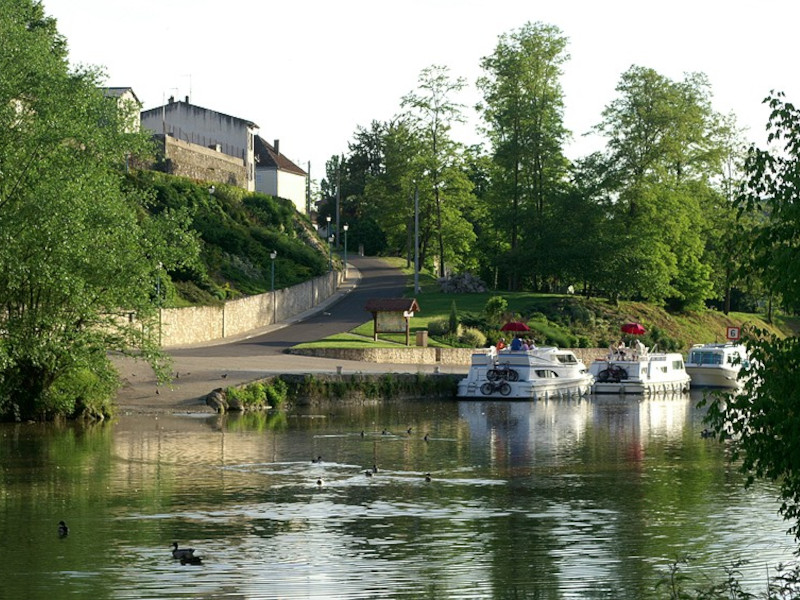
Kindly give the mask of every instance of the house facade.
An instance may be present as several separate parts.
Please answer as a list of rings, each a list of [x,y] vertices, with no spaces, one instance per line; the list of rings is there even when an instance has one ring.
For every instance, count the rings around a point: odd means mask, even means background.
[[[169,137],[184,143],[180,146],[200,146],[203,150],[202,154],[218,153],[241,162],[244,171],[242,187],[250,191],[256,191],[255,139],[259,128],[255,123],[191,104],[187,95],[185,101],[177,101],[172,97],[165,105],[141,112],[141,126],[157,136],[164,136],[165,161],[170,161],[173,167],[171,171],[181,175],[181,167],[176,161],[176,157],[167,155],[167,150],[177,145],[168,143]],[[214,172],[210,171],[200,178],[228,183],[228,178],[215,177]]]
[[[296,210],[302,214],[306,214],[307,173],[302,169],[280,153],[279,140],[275,140],[272,146],[259,136],[255,137],[255,159],[256,163],[255,176],[255,190],[261,193],[290,200],[295,206]]]
[[[140,129],[140,119],[139,117],[142,105],[141,102],[130,87],[108,87],[103,89],[103,92],[106,97],[114,100],[120,113],[124,116],[123,131],[126,133],[137,133]]]

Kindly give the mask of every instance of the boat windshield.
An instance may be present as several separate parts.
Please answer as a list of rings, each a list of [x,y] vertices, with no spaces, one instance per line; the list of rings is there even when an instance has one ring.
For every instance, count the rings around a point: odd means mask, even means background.
[[[689,362],[694,364],[717,365],[723,364],[723,358],[722,354],[718,352],[693,350],[691,353]]]

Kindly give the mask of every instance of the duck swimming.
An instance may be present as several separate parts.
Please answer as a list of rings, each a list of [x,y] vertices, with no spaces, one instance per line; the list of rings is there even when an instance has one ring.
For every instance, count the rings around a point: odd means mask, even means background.
[[[59,537],[66,537],[69,533],[69,528],[66,524],[65,521],[61,520],[58,524],[58,533]]]
[[[173,558],[185,560],[186,559],[194,559],[194,548],[182,548],[182,549],[178,547],[178,542],[173,542],[172,546],[173,546],[172,554]]]

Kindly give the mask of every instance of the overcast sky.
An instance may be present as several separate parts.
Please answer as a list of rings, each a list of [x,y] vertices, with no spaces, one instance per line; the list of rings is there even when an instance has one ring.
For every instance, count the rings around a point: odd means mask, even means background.
[[[582,136],[601,119],[601,110],[614,99],[620,76],[633,64],[653,69],[676,81],[687,72],[704,72],[710,79],[717,111],[734,113],[751,140],[763,144],[767,112],[761,102],[771,89],[785,91],[789,100],[800,104],[800,37],[797,32],[800,3],[789,0],[730,1],[706,0],[659,2],[640,0],[462,0],[285,0],[123,0],[42,0],[47,13],[57,18],[59,31],[67,38],[71,63],[96,65],[105,68],[108,86],[131,86],[147,110],[160,105],[171,95],[181,99],[189,94],[194,104],[255,122],[266,141],[280,139],[282,152],[304,169],[310,160],[312,179],[321,178],[327,158],[345,152],[358,126],[368,126],[372,120],[388,120],[399,112],[401,97],[416,88],[420,70],[433,64],[449,66],[452,75],[465,77],[470,86],[459,100],[471,108],[480,98],[475,88],[481,58],[492,53],[500,35],[537,21],[558,26],[569,40],[570,59],[564,66],[565,124],[575,138],[566,151],[574,159],[598,149],[598,141]],[[459,140],[469,143],[479,141],[473,109],[467,109],[473,124],[458,131]]]

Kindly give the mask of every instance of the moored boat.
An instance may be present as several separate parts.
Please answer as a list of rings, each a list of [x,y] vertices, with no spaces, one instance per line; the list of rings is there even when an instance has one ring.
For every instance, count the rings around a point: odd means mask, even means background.
[[[749,362],[747,350],[744,345],[731,343],[710,343],[708,344],[695,344],[689,351],[685,366],[690,376],[693,387],[701,387],[737,389],[743,385],[743,379],[739,376],[742,368],[749,368]]]
[[[593,379],[583,362],[579,360],[573,352],[552,347],[543,347],[527,350],[494,352],[490,351],[473,353],[470,369],[466,377],[459,382],[457,395],[463,398],[479,398],[494,397],[518,399],[543,399],[586,395],[590,390]]]
[[[628,353],[612,352],[604,359],[596,360],[590,365],[589,370],[594,377],[593,393],[600,394],[608,393],[621,394],[649,394],[672,393],[688,391],[690,386],[690,377],[685,368],[683,357],[680,353],[662,353],[645,349],[641,351],[632,351]]]

